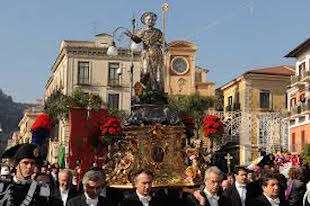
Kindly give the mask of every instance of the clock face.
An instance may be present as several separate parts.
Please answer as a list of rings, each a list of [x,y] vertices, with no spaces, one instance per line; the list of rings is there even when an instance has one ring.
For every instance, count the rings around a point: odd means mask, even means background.
[[[183,58],[178,57],[174,59],[172,65],[173,70],[179,74],[182,74],[187,71],[187,67],[188,67],[186,60]]]

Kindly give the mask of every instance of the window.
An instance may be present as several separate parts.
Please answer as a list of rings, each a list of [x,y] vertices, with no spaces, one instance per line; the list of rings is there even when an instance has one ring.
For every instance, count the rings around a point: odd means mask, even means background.
[[[260,94],[260,108],[267,108],[268,110],[269,106],[270,92],[266,90],[265,91],[261,91]]]
[[[119,76],[117,72],[117,71],[119,68],[119,63],[109,63],[109,68],[108,83],[109,86],[118,86],[119,84]]]
[[[228,105],[231,106],[232,104],[232,96],[229,96],[228,99]]]
[[[113,109],[119,109],[119,94],[109,94],[108,97],[108,108]]]
[[[295,120],[290,120],[290,126],[294,126],[295,124]]]
[[[298,122],[301,123],[305,121],[305,116],[302,116],[298,118]]]
[[[303,129],[301,132],[301,145],[304,145],[305,143],[305,132]]]
[[[305,94],[301,94],[299,98],[301,102],[305,102]]]
[[[84,85],[88,85],[89,83],[89,62],[78,62],[78,84]]]
[[[295,145],[295,133],[292,133],[292,137],[291,142],[292,145]]]
[[[289,101],[292,101],[290,103],[292,108],[293,107],[296,105],[296,98],[293,98]]]
[[[292,152],[296,152],[297,148],[295,144],[295,133],[292,133],[291,140],[291,150]]]
[[[305,62],[304,62],[300,64],[299,67],[299,75],[302,79],[303,78],[305,70]]]

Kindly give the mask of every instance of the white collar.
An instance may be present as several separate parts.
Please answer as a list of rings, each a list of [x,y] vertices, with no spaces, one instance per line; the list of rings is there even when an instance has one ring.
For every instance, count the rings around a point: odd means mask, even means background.
[[[63,194],[68,194],[69,193],[69,189],[71,188],[69,188],[66,190],[61,190],[61,188],[59,188],[60,193]]]
[[[264,193],[263,194],[267,199],[270,203],[275,203],[279,205],[280,203],[280,199],[279,198],[273,199],[269,197]]]
[[[212,195],[205,187],[203,191],[208,198],[214,198],[218,200],[219,200],[219,196],[217,195]]]
[[[97,198],[93,199],[88,196],[86,192],[84,192],[84,194],[86,198],[86,204],[90,206],[97,206],[99,200],[97,196]]]
[[[236,188],[241,188],[246,187],[246,184],[241,184],[236,181],[235,184]]]
[[[151,201],[151,197],[152,196],[148,195],[147,196],[141,195],[137,190],[136,193],[140,201],[149,201],[147,202]]]

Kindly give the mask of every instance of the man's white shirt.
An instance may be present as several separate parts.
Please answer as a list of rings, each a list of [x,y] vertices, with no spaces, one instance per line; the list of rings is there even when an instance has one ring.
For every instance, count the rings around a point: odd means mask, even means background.
[[[279,198],[273,199],[269,197],[264,193],[264,195],[267,199],[271,205],[272,206],[279,206],[280,204],[280,199]]]
[[[60,193],[63,204],[64,205],[66,205],[66,203],[68,199],[68,197],[69,189],[62,191],[60,188]]]
[[[143,206],[149,206],[149,202],[151,201],[151,196],[144,196],[140,194],[138,194],[140,193],[136,191],[136,193],[140,201],[142,202]]]
[[[203,191],[207,198],[209,203],[210,203],[210,206],[218,206],[218,204],[219,196],[215,195],[213,195],[205,188]]]
[[[239,194],[241,200],[242,206],[245,206],[246,196],[247,191],[245,183],[244,185],[240,184],[236,181],[235,184],[235,186]]]
[[[98,197],[94,199],[90,198],[87,194],[86,191],[84,194],[86,198],[86,201],[87,205],[92,206],[97,206],[99,200]]]

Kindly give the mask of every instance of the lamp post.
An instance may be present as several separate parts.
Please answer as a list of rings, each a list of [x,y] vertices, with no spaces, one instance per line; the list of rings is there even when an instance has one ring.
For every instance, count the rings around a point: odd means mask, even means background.
[[[133,94],[133,78],[134,62],[133,64],[134,56],[134,51],[138,51],[139,47],[135,42],[131,41],[130,50],[130,63],[131,61],[130,70],[128,71],[130,74],[130,99],[132,102]],[[113,40],[112,45],[108,47],[107,51],[107,55],[112,56],[117,56],[118,54],[118,50],[115,43],[116,34],[120,29],[124,29],[127,30],[126,28],[122,27],[118,27],[113,31],[112,36]],[[135,18],[131,18],[132,30],[133,35],[135,31]],[[117,74],[120,75],[122,74],[121,68],[120,67],[117,71]],[[125,32],[122,32],[122,34],[125,34]]]

